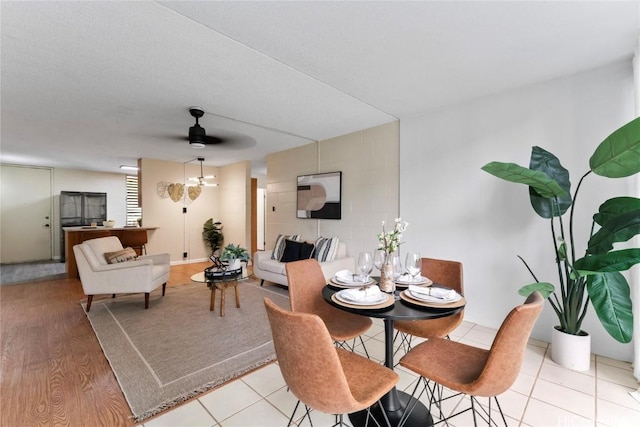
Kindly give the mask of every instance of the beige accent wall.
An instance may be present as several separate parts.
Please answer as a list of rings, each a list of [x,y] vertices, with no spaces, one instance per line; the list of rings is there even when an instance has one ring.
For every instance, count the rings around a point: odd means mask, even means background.
[[[251,201],[251,164],[248,160],[219,168],[221,186],[219,187],[220,219],[223,224],[224,244],[225,246],[231,243],[241,246],[249,250],[251,239],[251,223],[250,219]]]
[[[219,183],[218,187],[203,187],[200,195],[196,200],[175,202],[168,197],[160,197],[158,184],[163,182],[182,183],[188,178],[200,176],[200,164],[196,161],[185,163],[168,162],[150,159],[141,159],[142,207],[143,226],[159,228],[149,233],[148,253],[170,252],[172,264],[207,260],[210,254],[210,249],[202,238],[202,229],[204,222],[210,218],[223,223],[224,244],[233,243],[248,248],[250,241],[250,187],[251,183],[250,162],[245,161],[222,167],[203,166],[203,174],[217,176],[210,181]],[[188,256],[184,259],[183,252],[187,252]],[[183,213],[183,208],[187,208],[187,214]]]
[[[312,241],[319,236],[331,237],[336,236],[346,243],[349,255],[357,256],[360,251],[374,251],[377,247],[377,235],[381,230],[381,221],[393,222],[399,211],[399,122],[387,124],[272,154],[267,157],[266,249],[272,249],[277,234],[301,234],[304,240]],[[296,179],[299,174],[342,171],[342,220],[296,219]]]
[[[216,220],[220,219],[219,187],[203,187],[200,196],[194,201],[183,201],[175,202],[168,197],[160,197],[159,184],[164,182],[173,183],[184,183],[186,178],[200,176],[200,167],[198,162],[182,163],[162,161],[151,159],[141,159],[142,207],[142,222],[145,227],[158,227],[158,229],[150,232],[147,253],[158,253],[165,252],[171,254],[171,263],[196,261],[207,259],[211,252],[202,238],[202,225],[209,218]],[[218,168],[203,166],[204,175],[219,175]],[[187,259],[183,258],[183,251],[188,253]],[[187,214],[183,213],[183,208],[187,208]]]
[[[304,239],[311,240],[317,235],[318,220],[305,220],[296,218],[296,200],[297,176],[300,175],[318,172],[318,166],[317,143],[312,143],[303,146],[279,152],[267,156],[266,215],[266,228],[265,232],[266,248],[271,250],[278,234],[301,234]]]

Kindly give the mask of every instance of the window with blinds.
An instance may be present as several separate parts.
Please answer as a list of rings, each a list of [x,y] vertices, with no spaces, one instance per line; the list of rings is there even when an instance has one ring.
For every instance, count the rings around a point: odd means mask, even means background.
[[[142,217],[141,207],[138,204],[138,175],[126,175],[126,225],[134,226],[138,224],[138,219]]]

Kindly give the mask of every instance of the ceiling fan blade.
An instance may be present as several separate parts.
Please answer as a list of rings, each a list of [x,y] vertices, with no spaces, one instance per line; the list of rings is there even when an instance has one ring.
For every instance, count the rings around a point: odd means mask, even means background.
[[[225,143],[225,139],[218,137],[209,135],[205,135],[203,139],[203,143],[207,145],[215,145]]]
[[[241,150],[251,148],[256,146],[257,144],[256,140],[248,136],[239,134],[229,135],[219,134],[218,138],[222,141],[218,144],[216,144],[216,149]]]

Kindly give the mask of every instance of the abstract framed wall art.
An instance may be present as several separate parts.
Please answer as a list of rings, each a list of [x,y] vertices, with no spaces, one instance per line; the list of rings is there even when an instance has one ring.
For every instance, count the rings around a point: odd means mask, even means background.
[[[320,173],[297,176],[297,218],[318,219],[341,219],[341,184],[342,172],[330,172],[326,173]]]

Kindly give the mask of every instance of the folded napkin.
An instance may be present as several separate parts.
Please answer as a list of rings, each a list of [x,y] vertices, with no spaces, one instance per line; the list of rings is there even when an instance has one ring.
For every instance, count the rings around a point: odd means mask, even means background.
[[[448,289],[430,286],[428,287],[409,285],[408,289],[413,293],[420,295],[430,296],[430,297],[439,299],[447,301],[448,300],[455,300],[457,297],[457,292],[452,289]]]
[[[340,296],[344,299],[349,301],[360,302],[376,302],[380,300],[382,293],[380,289],[377,285],[373,285],[369,286],[364,286],[359,288],[347,289],[340,291]]]
[[[335,275],[335,279],[339,282],[347,284],[361,283],[364,284],[365,280],[365,276],[352,273],[350,270],[339,270]],[[368,281],[371,282],[371,279]]]
[[[354,282],[355,280],[354,274],[349,270],[341,270],[337,272],[336,271],[335,277],[341,281]]]

